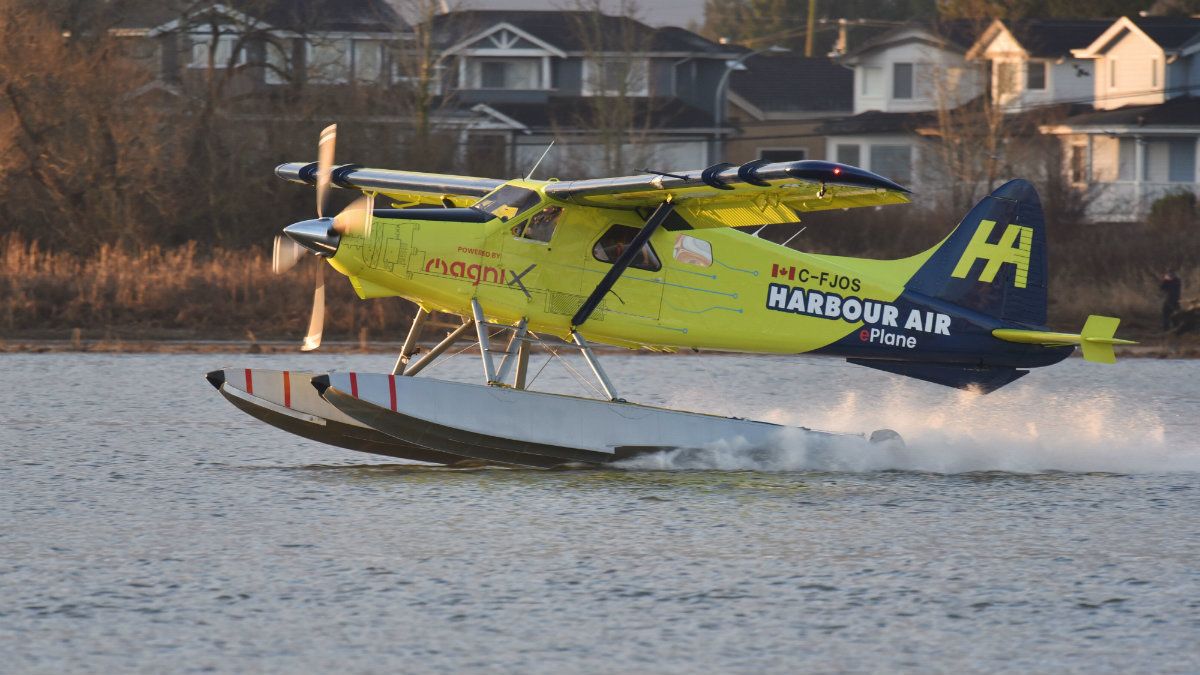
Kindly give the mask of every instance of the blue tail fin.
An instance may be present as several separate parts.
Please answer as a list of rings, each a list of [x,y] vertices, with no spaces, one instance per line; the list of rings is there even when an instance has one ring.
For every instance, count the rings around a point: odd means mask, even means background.
[[[1008,321],[1040,327],[1045,326],[1047,298],[1047,265],[1045,223],[1040,200],[1034,187],[1025,180],[1015,179],[998,188],[974,207],[907,284],[907,289]]]

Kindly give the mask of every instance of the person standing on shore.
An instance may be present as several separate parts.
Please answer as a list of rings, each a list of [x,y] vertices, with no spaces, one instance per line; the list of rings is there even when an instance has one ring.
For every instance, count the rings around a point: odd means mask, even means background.
[[[1172,326],[1172,317],[1180,308],[1180,303],[1182,287],[1182,281],[1175,271],[1171,270],[1163,274],[1160,282],[1159,289],[1163,293],[1162,320],[1163,333],[1169,332]]]

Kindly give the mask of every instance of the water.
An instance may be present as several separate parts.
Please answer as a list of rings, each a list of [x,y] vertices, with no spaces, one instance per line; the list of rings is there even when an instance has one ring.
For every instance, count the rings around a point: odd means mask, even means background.
[[[825,359],[611,356],[605,361],[626,398],[847,431],[892,427],[906,436],[908,448],[884,453],[856,443],[839,456],[811,454],[799,439],[751,456],[732,447],[654,456],[608,470],[449,470],[406,466],[293,438],[239,413],[204,383],[203,372],[223,366],[385,369],[388,356],[239,356],[217,355],[3,355],[5,391],[0,408],[0,670],[8,672],[380,672],[730,672],[1197,672],[1200,661],[1200,362],[1128,360],[1109,368],[1070,360],[982,399]],[[434,372],[457,380],[478,378],[479,363],[460,356]],[[570,374],[552,363],[537,384],[567,390]]]

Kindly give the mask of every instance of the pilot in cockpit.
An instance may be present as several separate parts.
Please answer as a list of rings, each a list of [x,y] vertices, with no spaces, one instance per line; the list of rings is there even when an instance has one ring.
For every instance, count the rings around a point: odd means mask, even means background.
[[[522,235],[524,238],[542,242],[549,242],[553,234],[557,221],[562,211],[562,207],[556,206],[547,206],[530,217]]]

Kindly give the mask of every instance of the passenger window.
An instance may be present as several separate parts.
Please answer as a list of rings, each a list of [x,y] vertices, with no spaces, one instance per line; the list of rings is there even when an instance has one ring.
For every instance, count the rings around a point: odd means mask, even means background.
[[[593,255],[597,260],[611,264],[615,263],[632,242],[640,228],[624,225],[613,225],[595,244],[592,249]],[[652,247],[647,243],[643,247],[639,254],[635,256],[630,266],[636,268],[649,271],[657,271],[661,269],[661,264]]]
[[[554,206],[548,206],[531,216],[528,220],[519,236],[526,239],[546,243],[550,241],[554,232],[558,219],[562,212],[562,207]]]

